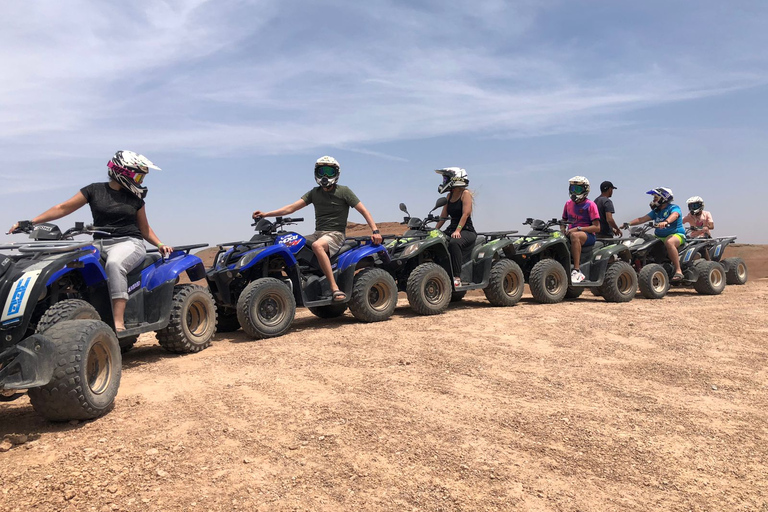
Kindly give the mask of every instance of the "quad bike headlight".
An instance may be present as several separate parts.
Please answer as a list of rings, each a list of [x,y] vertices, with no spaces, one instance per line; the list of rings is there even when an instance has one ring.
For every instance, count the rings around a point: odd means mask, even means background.
[[[402,256],[403,257],[407,257],[414,253],[419,249],[422,244],[421,242],[417,243],[414,243],[410,245],[403,251]]]
[[[542,242],[537,242],[533,244],[529,245],[526,251],[532,253],[537,251],[542,245]]]
[[[259,248],[261,249],[256,249],[248,253],[241,258],[236,265],[236,269],[242,268],[250,263],[264,248]]]

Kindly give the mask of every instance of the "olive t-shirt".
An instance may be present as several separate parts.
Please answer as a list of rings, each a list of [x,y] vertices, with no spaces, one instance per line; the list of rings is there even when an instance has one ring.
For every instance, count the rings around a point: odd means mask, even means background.
[[[345,231],[350,207],[355,208],[360,202],[356,195],[346,186],[337,185],[330,191],[326,191],[320,186],[313,188],[301,197],[308,204],[314,204],[316,221],[315,231],[338,231],[345,234]]]
[[[94,234],[95,239],[118,237],[131,237],[143,239],[137,221],[137,212],[144,206],[145,202],[121,187],[118,191],[113,189],[107,183],[94,183],[80,189],[90,207],[95,227],[101,227],[110,228],[111,235]]]

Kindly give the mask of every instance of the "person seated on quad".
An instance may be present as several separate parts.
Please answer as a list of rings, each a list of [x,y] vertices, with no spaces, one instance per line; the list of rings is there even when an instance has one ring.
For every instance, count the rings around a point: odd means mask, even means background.
[[[679,253],[679,248],[685,245],[686,241],[682,218],[682,212],[679,206],[673,203],[673,193],[670,188],[660,187],[646,192],[654,197],[650,203],[651,211],[645,216],[634,219],[624,225],[627,227],[647,222],[652,220],[656,224],[655,235],[664,242],[669,257],[674,267],[674,273],[671,282],[680,282],[684,277],[680,264]]]
[[[337,184],[340,174],[340,166],[335,158],[328,156],[323,156],[315,162],[314,176],[318,186],[312,189],[295,202],[273,211],[264,212],[259,210],[253,211],[253,218],[275,217],[288,215],[310,204],[314,204],[316,221],[315,232],[306,237],[330,286],[333,301],[342,302],[347,300],[346,294],[339,289],[334,277],[330,257],[336,254],[345,242],[345,233],[350,206],[361,213],[372,230],[371,241],[375,244],[382,243],[382,236],[369,212],[350,188]]]
[[[704,200],[699,196],[693,196],[687,200],[687,204],[689,212],[683,219],[683,223],[688,223],[691,229],[690,238],[711,238],[710,230],[714,229],[714,225],[713,218],[710,212],[704,210]]]
[[[568,222],[566,233],[571,242],[571,250],[574,268],[571,273],[571,281],[576,284],[583,281],[587,278],[580,270],[580,260],[582,247],[593,246],[596,240],[596,235],[600,230],[600,218],[598,209],[595,203],[587,198],[590,188],[589,180],[582,176],[575,176],[569,180],[569,192],[570,198],[566,203],[563,210],[562,219]]]
[[[449,167],[434,171],[443,176],[443,181],[438,187],[438,192],[442,194],[448,191],[448,202],[443,208],[440,215],[441,219],[435,227],[439,230],[450,217],[450,222],[448,227],[444,232],[449,238],[448,248],[451,259],[455,287],[461,286],[460,274],[464,258],[464,251],[468,251],[474,246],[477,237],[471,217],[473,202],[472,193],[467,189],[469,181],[466,170],[458,167]]]
[[[129,297],[127,287],[127,274],[143,261],[146,254],[144,239],[157,247],[164,256],[170,254],[174,248],[162,243],[150,226],[147,218],[144,199],[148,189],[141,184],[150,169],[161,170],[144,156],[131,151],[117,151],[112,159],[107,163],[109,183],[93,183],[83,188],[70,199],[49,209],[31,220],[32,225],[56,220],[74,212],[86,204],[90,206],[96,228],[108,228],[109,234],[96,233],[93,238],[101,241],[101,252],[106,255],[105,268],[112,305],[115,331],[125,330],[124,315],[126,304]],[[9,233],[18,227],[18,223],[12,226]]]

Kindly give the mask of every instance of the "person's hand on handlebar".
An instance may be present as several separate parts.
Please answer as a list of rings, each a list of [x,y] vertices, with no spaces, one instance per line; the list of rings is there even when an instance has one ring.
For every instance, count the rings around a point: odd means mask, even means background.
[[[252,217],[254,220],[258,220],[266,216],[265,213],[259,210],[257,210],[253,212]]]
[[[621,229],[625,230],[629,230],[630,228],[631,227],[629,222],[624,222],[626,223],[622,224]],[[619,232],[618,234],[620,234]]]
[[[375,233],[371,235],[371,241],[373,244],[377,244],[377,245],[382,243],[383,239],[382,235],[378,233]]]

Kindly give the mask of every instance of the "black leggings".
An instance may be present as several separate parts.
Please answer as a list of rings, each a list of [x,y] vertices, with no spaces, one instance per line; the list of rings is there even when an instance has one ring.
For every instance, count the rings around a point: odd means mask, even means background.
[[[474,246],[477,236],[476,232],[463,230],[461,232],[461,238],[454,238],[450,237],[450,233],[446,233],[449,237],[448,249],[451,257],[453,272],[455,277],[460,277],[465,252],[470,253],[469,249]]]

